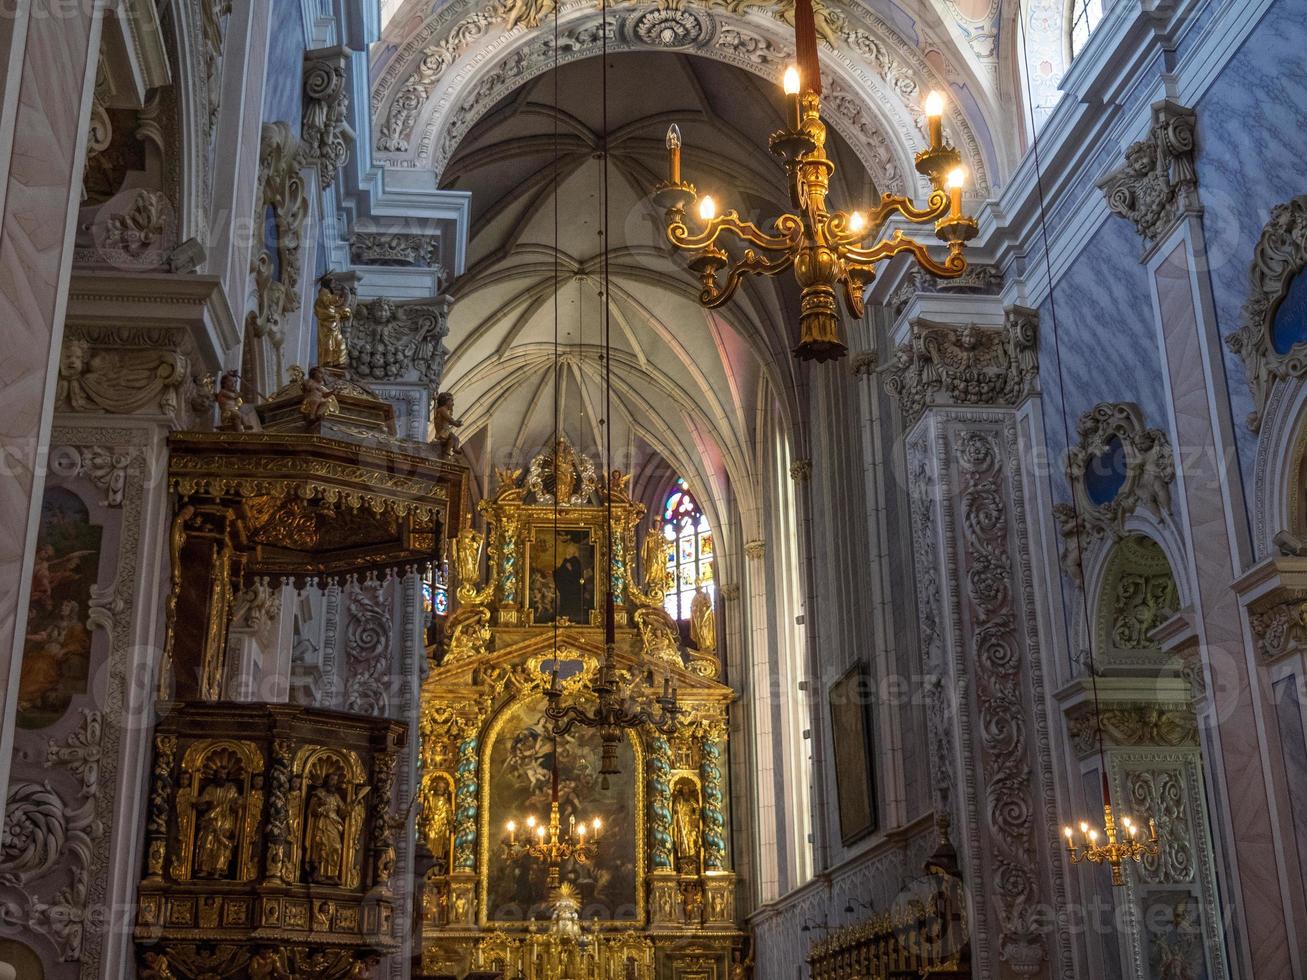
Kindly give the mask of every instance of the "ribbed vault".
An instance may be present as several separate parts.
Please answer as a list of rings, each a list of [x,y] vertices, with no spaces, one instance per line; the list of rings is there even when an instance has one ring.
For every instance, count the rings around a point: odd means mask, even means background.
[[[661,221],[649,201],[649,189],[664,173],[664,131],[675,120],[685,134],[685,172],[726,204],[762,220],[789,206],[780,168],[765,146],[767,135],[782,124],[779,95],[754,75],[720,63],[684,54],[629,52],[612,56],[609,78],[611,365],[603,361],[603,243],[601,218],[602,144],[601,62],[595,59],[569,64],[518,89],[489,112],[462,143],[444,171],[442,186],[472,192],[473,216],[467,273],[454,283],[447,382],[465,419],[464,442],[483,486],[496,466],[522,465],[553,433],[556,407],[565,433],[591,454],[603,445],[605,370],[611,368],[613,465],[637,475],[636,491],[651,502],[675,473],[686,475],[719,528],[727,515],[755,512],[764,418],[780,412],[784,430],[792,432],[796,365],[792,358],[797,304],[786,279],[751,281],[732,305],[714,314],[699,307],[692,278],[663,243]],[[833,151],[840,169],[836,197],[854,204],[874,199],[875,188],[846,144],[835,137]]]

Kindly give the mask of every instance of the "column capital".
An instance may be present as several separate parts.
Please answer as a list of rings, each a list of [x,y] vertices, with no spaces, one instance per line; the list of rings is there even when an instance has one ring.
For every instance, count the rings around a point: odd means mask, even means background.
[[[912,322],[909,340],[897,349],[886,385],[889,392],[897,398],[908,425],[915,423],[929,407],[981,405],[1015,406],[1038,389],[1038,312],[1015,306],[1006,309],[1003,327],[984,327],[973,324],[957,325],[919,319]]]
[[[760,561],[765,557],[766,551],[766,542],[762,539],[756,539],[746,542],[744,548],[746,557],[750,560],[755,561]]]

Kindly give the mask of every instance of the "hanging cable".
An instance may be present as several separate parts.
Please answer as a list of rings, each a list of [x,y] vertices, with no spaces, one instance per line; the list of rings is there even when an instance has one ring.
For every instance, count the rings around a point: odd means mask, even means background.
[[[608,41],[608,0],[601,0],[601,43],[602,53],[601,90],[602,113],[601,232],[603,242],[602,263],[604,384],[605,388],[603,428],[604,440],[604,472],[605,476],[607,576],[605,607],[605,644],[610,649],[615,643],[615,599],[613,584],[615,567],[613,541],[612,460],[612,383],[611,316],[609,217],[609,166],[610,146],[609,142]]]
[[[561,398],[560,388],[561,370],[560,331],[560,223],[559,200],[560,156],[560,132],[559,117],[561,113],[559,39],[559,5],[555,4],[553,15],[554,66],[553,75],[553,157],[551,181],[553,201],[553,290],[552,301],[553,323],[553,430],[551,450],[554,473],[552,545],[552,562],[557,566],[559,524],[558,450],[560,430]],[[559,599],[555,582],[553,596],[553,674],[556,678],[559,670]],[[557,754],[555,737],[555,779]]]
[[[1054,354],[1056,359],[1061,415],[1066,451],[1070,452],[1071,434],[1066,401],[1066,387],[1060,343],[1048,229],[1046,199],[1038,133],[1035,120],[1033,93],[1030,78],[1028,42],[1024,15],[1019,20],[1026,94],[1031,128],[1032,150],[1039,206],[1040,228],[1044,251],[1044,263],[1048,292]],[[1097,681],[1097,670],[1094,649],[1094,632],[1086,583],[1083,576],[1084,530],[1079,511],[1074,485],[1071,489],[1072,525],[1076,538],[1076,561],[1080,563],[1082,572],[1080,594],[1087,639],[1086,650],[1094,710],[1097,746],[1105,803],[1110,804],[1111,798],[1105,754],[1101,709]],[[1067,630],[1068,651],[1074,648],[1069,624]]]

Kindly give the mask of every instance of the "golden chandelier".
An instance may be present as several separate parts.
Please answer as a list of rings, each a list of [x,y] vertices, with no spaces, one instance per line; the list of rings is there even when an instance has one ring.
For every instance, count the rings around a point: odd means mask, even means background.
[[[1104,804],[1104,840],[1100,843],[1098,832],[1086,822],[1081,822],[1079,828],[1084,842],[1079,849],[1075,841],[1075,832],[1070,825],[1063,828],[1070,862],[1076,864],[1086,861],[1096,864],[1105,863],[1111,868],[1113,886],[1123,886],[1125,882],[1124,863],[1131,860],[1140,864],[1144,856],[1155,857],[1161,852],[1161,843],[1154,820],[1149,819],[1149,837],[1145,840],[1139,839],[1140,827],[1127,816],[1121,817],[1126,836],[1118,838],[1118,831],[1111,803],[1109,784],[1104,770],[1103,780]]]
[[[507,821],[503,849],[505,856],[510,859],[526,856],[544,863],[547,869],[547,887],[552,891],[560,888],[562,864],[570,860],[586,865],[594,859],[597,843],[602,830],[602,822],[597,816],[588,824],[583,821],[578,823],[574,815],[569,818],[567,830],[563,831],[561,823],[556,754],[555,750],[550,813],[547,824],[530,815],[525,822],[525,833],[519,838],[517,820]]]
[[[929,179],[932,191],[925,207],[918,210],[909,197],[886,194],[869,214],[828,210],[826,197],[835,166],[825,153],[826,127],[821,120],[821,84],[811,0],[797,0],[795,14],[798,65],[785,71],[784,90],[790,102],[790,126],[770,136],[770,150],[784,160],[793,212],[781,213],[769,234],[731,209],[719,214],[712,196],[698,197],[695,186],[681,178],[681,131],[673,124],[667,134],[669,178],[655,187],[654,202],[665,211],[667,237],[676,248],[693,254],[689,266],[701,282],[700,302],[707,308],[719,308],[732,298],[745,275],[774,276],[792,268],[801,291],[800,340],[793,353],[800,359],[822,361],[843,357],[848,350],[841,338],[836,293],[842,293],[848,314],[860,318],[864,311],[864,293],[879,263],[902,252],[911,253],[922,268],[941,278],[957,278],[968,268],[962,249],[979,232],[976,220],[962,212],[961,192],[967,176],[958,151],[944,142],[942,127],[944,97],[932,91],[925,105],[931,144],[914,158],[917,171]],[[944,262],[933,260],[924,245],[899,230],[871,245],[866,244],[895,213],[916,224],[934,222],[936,236],[949,246]],[[733,255],[719,244],[726,232],[745,247]],[[687,221],[687,209],[697,201],[698,228],[692,230]]]

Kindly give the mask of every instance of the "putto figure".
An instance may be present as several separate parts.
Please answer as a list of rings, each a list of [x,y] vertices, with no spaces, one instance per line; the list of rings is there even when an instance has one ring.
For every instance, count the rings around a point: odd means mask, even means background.
[[[342,330],[342,324],[352,318],[348,290],[334,278],[333,273],[328,272],[319,281],[319,291],[313,307],[318,327],[318,364],[327,367],[346,367],[348,362],[348,349]]]
[[[327,416],[338,413],[339,409],[337,400],[326,380],[325,374],[321,367],[315,366],[309,370],[308,375],[301,383],[303,394],[300,411],[309,422],[319,422]]]
[[[434,415],[434,436],[432,444],[442,456],[448,458],[459,451],[461,444],[453,429],[463,426],[463,420],[456,418],[454,412],[454,399],[451,392],[443,392],[438,395]]]

